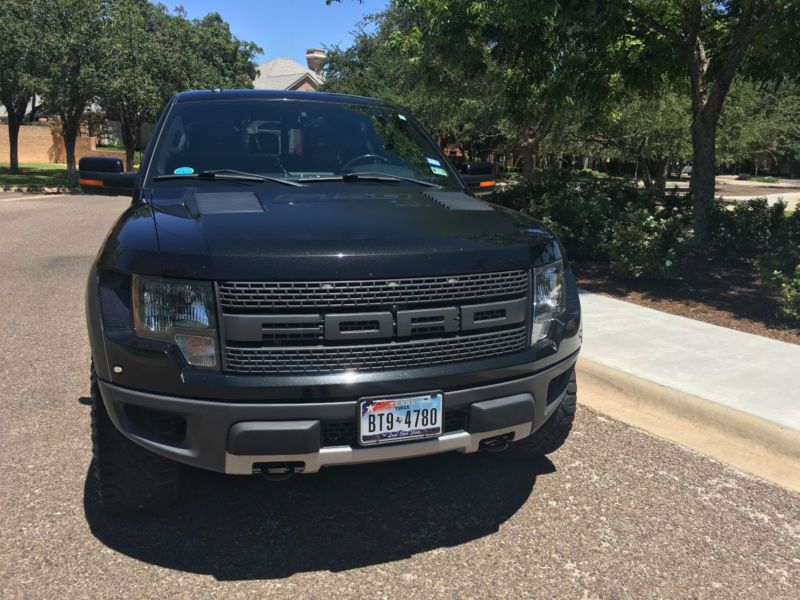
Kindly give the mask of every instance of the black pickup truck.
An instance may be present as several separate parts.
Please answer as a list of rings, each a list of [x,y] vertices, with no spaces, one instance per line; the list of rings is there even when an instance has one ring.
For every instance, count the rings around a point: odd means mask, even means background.
[[[496,175],[494,165],[489,162],[462,162],[456,165],[460,173],[462,180],[471,191],[477,195],[482,195],[490,193],[495,190],[496,182]]]
[[[91,375],[93,463],[103,506],[112,513],[130,512],[162,505],[178,498],[181,464],[232,474],[280,478],[329,466],[391,460],[443,452],[490,450],[502,456],[535,457],[555,451],[568,437],[576,407],[575,365],[581,341],[580,307],[575,281],[558,240],[536,220],[475,198],[415,118],[399,107],[366,98],[317,93],[246,91],[187,91],[171,100],[156,126],[137,173],[122,173],[119,161],[90,160],[80,166],[84,190],[132,194],[132,202],[112,228],[91,269],[85,296],[92,357]]]

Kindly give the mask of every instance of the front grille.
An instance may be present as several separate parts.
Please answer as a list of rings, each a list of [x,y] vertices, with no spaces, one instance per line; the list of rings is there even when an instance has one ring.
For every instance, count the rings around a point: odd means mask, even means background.
[[[528,272],[524,270],[463,275],[409,278],[341,281],[277,282],[222,282],[218,285],[221,308],[227,313],[245,312],[268,309],[283,309],[290,308],[306,310],[321,308],[361,308],[379,306],[415,306],[454,301],[475,300],[525,296],[528,292]]]
[[[334,421],[322,423],[322,446],[325,447],[341,445],[357,445],[358,441],[357,422],[355,418],[347,421]],[[467,429],[468,410],[463,409],[449,410],[445,409],[444,414],[443,432],[446,433]]]
[[[393,370],[480,359],[518,352],[526,348],[529,329],[525,326],[485,333],[402,342],[350,345],[301,347],[248,347],[227,345],[226,350],[226,368],[228,372],[247,374],[314,374],[356,371]]]

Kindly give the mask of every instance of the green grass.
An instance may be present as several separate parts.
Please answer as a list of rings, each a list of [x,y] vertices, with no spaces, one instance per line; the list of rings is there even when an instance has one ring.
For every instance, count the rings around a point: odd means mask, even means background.
[[[11,174],[8,163],[0,163],[0,190],[8,188],[14,188],[18,187],[35,189],[49,187],[63,187],[67,185],[66,174],[66,166],[58,164],[38,163],[25,163],[20,165],[20,174]]]

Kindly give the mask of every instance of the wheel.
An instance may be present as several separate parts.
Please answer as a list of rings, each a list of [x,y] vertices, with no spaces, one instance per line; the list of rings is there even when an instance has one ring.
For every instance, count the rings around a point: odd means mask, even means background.
[[[179,489],[179,464],[146,450],[123,436],[113,424],[104,406],[93,368],[91,382],[91,417],[93,469],[101,504],[106,511],[113,514],[133,513],[166,505],[177,501]]]
[[[554,452],[564,444],[571,430],[576,412],[577,394],[577,388],[575,371],[573,370],[567,386],[566,394],[560,405],[547,421],[536,431],[531,435],[516,442],[512,442],[505,451],[498,453],[500,457],[516,458],[525,457],[540,457]]]

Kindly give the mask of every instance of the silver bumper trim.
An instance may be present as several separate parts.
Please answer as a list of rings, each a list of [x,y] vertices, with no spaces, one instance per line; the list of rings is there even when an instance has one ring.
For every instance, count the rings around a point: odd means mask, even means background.
[[[447,433],[437,438],[382,446],[366,447],[339,446],[325,447],[314,453],[289,455],[234,455],[226,452],[225,461],[225,473],[230,474],[251,475],[255,463],[271,463],[275,464],[288,463],[303,464],[296,467],[296,472],[315,473],[325,466],[356,464],[410,458],[453,451],[464,453],[473,453],[477,451],[482,440],[512,433],[514,442],[531,434],[532,422],[488,432],[470,433],[463,431]]]

